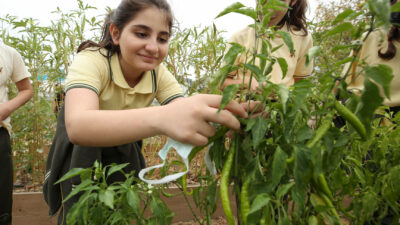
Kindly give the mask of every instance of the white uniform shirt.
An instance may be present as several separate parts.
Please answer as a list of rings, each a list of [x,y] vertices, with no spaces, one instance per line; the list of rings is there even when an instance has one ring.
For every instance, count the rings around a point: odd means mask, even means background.
[[[30,74],[27,69],[20,54],[13,48],[6,45],[0,42],[0,105],[8,101],[8,97],[7,82],[10,79],[15,83],[25,78],[30,77]],[[8,116],[4,121],[0,121],[0,127],[5,127],[11,133],[11,128],[10,119]]]

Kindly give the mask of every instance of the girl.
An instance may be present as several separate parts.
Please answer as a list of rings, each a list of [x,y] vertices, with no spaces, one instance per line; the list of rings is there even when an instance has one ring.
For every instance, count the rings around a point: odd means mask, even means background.
[[[13,181],[13,174],[12,155],[10,137],[11,132],[12,134],[10,119],[10,115],[33,97],[33,88],[29,80],[30,74],[27,69],[21,56],[15,49],[0,42],[0,163],[1,167],[0,172],[0,197],[1,201],[0,208],[0,225],[12,225],[12,203]],[[13,99],[8,99],[7,84],[9,80],[14,82],[18,90],[18,94]]]
[[[133,170],[138,172],[145,167],[141,149],[141,139],[156,135],[166,135],[178,141],[196,145],[205,145],[209,137],[215,134],[215,129],[209,122],[219,123],[238,130],[241,124],[231,113],[247,118],[244,107],[232,101],[222,112],[216,113],[222,97],[214,95],[198,95],[184,99],[179,84],[161,63],[167,54],[173,19],[167,0],[122,0],[117,9],[109,14],[105,21],[102,37],[99,44],[88,40],[79,46],[78,53],[70,67],[66,82],[65,108],[61,109],[58,119],[57,129],[48,158],[44,188],[45,198],[50,207],[50,215],[54,215],[61,207],[58,223],[65,224],[65,216],[77,198],[73,198],[64,204],[62,200],[69,194],[73,186],[80,183],[79,178],[68,180],[58,185],[52,185],[72,168],[88,168],[97,160],[104,165],[115,163],[130,163],[125,172]],[[123,179],[122,173],[109,178],[108,183]],[[156,98],[161,106],[148,107]]]
[[[282,83],[288,86],[292,85],[297,81],[310,75],[312,71],[313,66],[311,62],[306,68],[305,63],[306,55],[308,51],[312,46],[312,38],[310,34],[308,34],[305,14],[307,7],[307,0],[281,0],[286,3],[290,8],[283,8],[274,12],[268,24],[268,27],[274,27],[290,34],[294,45],[294,54],[291,54],[288,47],[284,44],[283,39],[277,36],[273,39],[269,38],[273,48],[282,45],[279,49],[271,54],[273,57],[281,57],[285,59],[288,65],[288,70],[285,78],[283,78],[281,69],[278,63],[275,63],[271,72],[269,75],[271,82],[278,84]],[[251,27],[247,27],[239,31],[232,36],[230,42],[235,42],[250,50],[254,49],[255,43],[255,30]],[[225,81],[222,88],[232,84],[242,84],[244,75],[244,89],[249,85],[250,73],[249,71],[245,73],[240,70],[231,74]],[[245,63],[252,58],[250,55],[243,54],[236,59],[236,64]],[[257,81],[253,77],[251,84],[250,90],[253,91],[257,89],[259,85]],[[257,58],[255,63],[258,63]]]
[[[390,88],[390,99],[385,98],[383,104],[390,107],[390,109],[395,115],[400,109],[400,36],[400,12],[395,12],[391,14],[392,26],[388,32],[386,32],[381,28],[374,30],[366,39],[358,55],[359,62],[363,61],[368,65],[372,66],[380,64],[383,64],[391,67],[394,75]],[[350,69],[350,75],[347,79],[348,86],[348,90],[356,94],[358,94],[364,87],[364,75],[357,75],[359,68],[357,63],[354,63]],[[400,0],[390,0],[392,5]],[[348,71],[348,66],[345,66],[344,72]]]

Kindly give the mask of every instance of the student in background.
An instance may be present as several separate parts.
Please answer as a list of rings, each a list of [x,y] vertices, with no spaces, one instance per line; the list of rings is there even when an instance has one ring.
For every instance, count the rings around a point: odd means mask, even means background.
[[[273,38],[265,36],[261,38],[268,38],[272,45],[272,48],[282,45],[279,49],[271,54],[275,57],[281,57],[285,59],[288,65],[288,69],[285,79],[278,63],[275,63],[270,74],[268,75],[272,83],[279,84],[283,83],[287,86],[291,86],[297,81],[311,75],[313,68],[312,62],[307,66],[305,65],[306,55],[308,51],[313,45],[313,41],[311,36],[307,30],[306,18],[305,14],[307,9],[307,0],[283,0],[289,7],[289,9],[283,8],[274,12],[267,26],[284,31],[288,32],[291,36],[294,46],[294,54],[291,54],[288,48],[281,37],[277,36]],[[252,27],[247,27],[237,32],[231,37],[230,42],[234,42],[239,44],[251,51],[254,49],[255,43],[255,29]],[[225,81],[222,88],[232,84],[242,84],[244,75],[244,88],[247,88],[250,80],[250,71],[244,72],[240,70],[232,73],[230,75]],[[236,60],[235,64],[246,63],[253,57],[242,53]],[[253,77],[250,90],[253,91],[257,89],[259,85],[255,78]],[[256,64],[259,64],[258,59],[256,59]]]
[[[358,61],[355,62],[350,69],[350,76],[347,77],[346,81],[348,84],[348,91],[358,95],[364,88],[364,74],[359,72],[363,69],[360,66],[362,62],[370,66],[374,66],[381,64],[391,67],[394,76],[390,88],[390,99],[386,98],[384,100],[383,105],[388,106],[390,110],[394,114],[398,113],[400,109],[400,12],[391,13],[391,18],[392,26],[387,33],[383,28],[378,28],[373,31],[369,35],[365,41],[358,55]],[[349,63],[344,69],[345,74],[349,68]],[[390,0],[392,5],[400,0]]]
[[[57,118],[59,111],[60,111],[62,106],[63,106],[65,97],[65,93],[61,84],[57,83],[54,89],[55,95],[53,103],[53,112],[56,116]]]
[[[13,172],[12,157],[10,138],[11,128],[10,119],[10,115],[16,110],[27,102],[33,95],[33,89],[29,80],[30,74],[27,69],[20,54],[13,48],[2,43],[0,43],[0,225],[11,225],[12,213]],[[12,99],[8,99],[7,86],[7,82],[10,80],[15,83],[19,93]]]

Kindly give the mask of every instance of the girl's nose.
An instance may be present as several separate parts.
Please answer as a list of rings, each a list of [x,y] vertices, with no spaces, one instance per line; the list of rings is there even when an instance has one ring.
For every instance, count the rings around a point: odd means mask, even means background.
[[[157,53],[158,49],[158,45],[157,40],[151,39],[149,39],[149,40],[146,44],[145,48],[148,52],[153,53]]]

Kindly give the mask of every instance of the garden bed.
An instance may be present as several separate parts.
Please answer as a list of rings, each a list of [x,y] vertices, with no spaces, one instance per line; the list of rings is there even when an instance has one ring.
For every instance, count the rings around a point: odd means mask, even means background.
[[[13,198],[13,225],[52,225],[57,224],[57,216],[51,217],[48,214],[48,207],[44,200],[42,192],[23,192],[19,193],[14,193]],[[162,198],[171,211],[175,213],[173,220],[173,225],[185,225],[198,224],[193,221],[193,216],[182,195],[171,198]],[[223,217],[224,213],[222,208],[219,203],[217,209],[213,216],[213,224],[222,225],[227,224]],[[168,192],[173,193],[177,193],[181,191],[176,188],[170,188]],[[234,197],[232,196],[231,206],[234,210]],[[200,212],[194,208],[196,214],[200,216]],[[190,203],[194,205],[190,197],[189,198]]]

